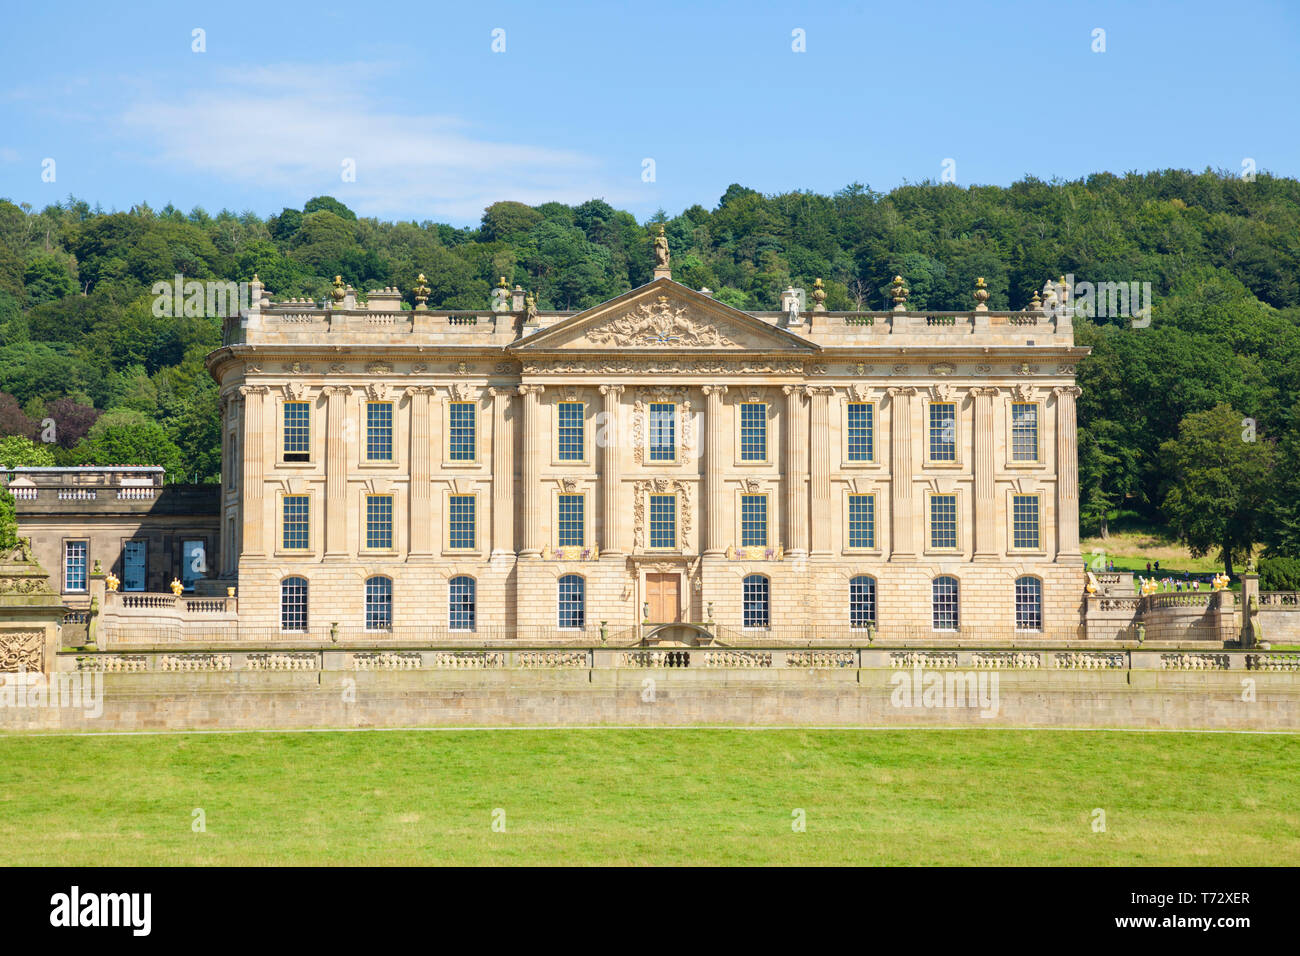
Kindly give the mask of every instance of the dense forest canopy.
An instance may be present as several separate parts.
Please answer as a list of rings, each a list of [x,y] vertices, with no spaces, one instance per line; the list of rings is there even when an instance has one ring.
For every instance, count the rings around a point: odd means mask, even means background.
[[[1261,534],[1279,553],[1300,552],[1300,181],[1260,174],[1252,182],[1223,172],[1164,171],[1051,183],[1029,178],[1007,187],[917,184],[879,193],[856,183],[830,196],[807,192],[766,195],[732,184],[711,210],[695,204],[674,217],[659,213],[647,224],[597,198],[578,205],[495,202],[476,228],[362,218],[328,195],[271,216],[141,206],[111,214],[74,198],[41,209],[0,200],[0,437],[0,463],[157,463],[178,480],[217,481],[220,446],[215,386],[203,368],[203,357],[220,343],[220,318],[153,316],[151,285],[174,277],[247,281],[257,272],[274,297],[325,297],[335,273],[360,290],[386,285],[409,291],[423,272],[434,308],[485,309],[498,276],[535,292],[543,310],[587,307],[650,280],[652,228],[663,222],[673,251],[674,278],[742,309],[776,309],[781,289],[824,278],[830,309],[885,309],[891,277],[905,276],[915,310],[967,310],[977,275],[986,278],[991,309],[1023,308],[1047,279],[1067,273],[1092,282],[1151,282],[1155,307],[1149,328],[1132,328],[1126,319],[1078,320],[1076,340],[1094,351],[1080,367],[1080,473],[1084,530],[1095,529],[1113,509],[1124,506],[1211,540],[1220,533],[1179,512],[1173,485],[1206,477],[1184,474],[1225,438],[1225,422],[1242,419],[1242,441],[1259,442],[1274,478]],[[1227,515],[1240,478],[1225,447],[1213,485]],[[1226,531],[1205,547],[1241,548]]]

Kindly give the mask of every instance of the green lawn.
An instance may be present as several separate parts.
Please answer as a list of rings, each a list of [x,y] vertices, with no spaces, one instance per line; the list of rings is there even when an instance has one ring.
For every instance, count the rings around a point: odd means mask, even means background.
[[[201,864],[1017,864],[1078,865],[1189,864],[1300,865],[1300,736],[1049,731],[661,730],[592,729],[0,738],[0,865]],[[204,810],[207,832],[192,832],[193,809]],[[795,809],[806,812],[806,833],[791,829]],[[1093,832],[1093,809],[1105,810],[1105,832]],[[505,833],[491,828],[496,808],[505,810]]]

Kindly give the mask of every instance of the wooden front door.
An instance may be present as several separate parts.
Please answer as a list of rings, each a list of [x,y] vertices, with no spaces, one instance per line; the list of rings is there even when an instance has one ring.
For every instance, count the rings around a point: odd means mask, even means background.
[[[680,581],[680,574],[672,573],[647,573],[646,577],[647,599],[649,606],[648,620],[653,623],[677,622],[681,620]]]

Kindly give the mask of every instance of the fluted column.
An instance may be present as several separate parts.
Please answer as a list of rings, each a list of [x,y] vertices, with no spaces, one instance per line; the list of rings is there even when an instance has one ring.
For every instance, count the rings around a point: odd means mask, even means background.
[[[242,447],[242,467],[240,487],[240,500],[242,512],[242,554],[262,557],[265,553],[263,530],[265,522],[264,509],[264,490],[265,406],[269,388],[265,386],[246,385],[239,388],[244,404],[244,421]]]
[[[833,526],[831,499],[831,443],[829,405],[834,389],[829,386],[813,386],[809,388],[810,396],[810,451],[811,553],[829,555],[831,551],[831,530]]]
[[[435,390],[433,386],[411,386],[405,390],[410,409],[410,456],[409,515],[409,553],[416,556],[431,556],[433,552],[432,462],[433,450],[431,405]]]
[[[704,427],[706,431],[704,472],[705,490],[705,529],[704,554],[720,554],[725,552],[728,543],[725,475],[730,471],[727,461],[728,438],[723,428],[723,405],[728,385],[706,385],[701,387],[706,399],[706,411]]]
[[[325,466],[326,490],[325,541],[325,557],[343,558],[347,553],[347,471],[348,461],[345,422],[347,414],[347,398],[352,390],[351,386],[326,386],[323,391],[327,399],[327,424]]]
[[[625,385],[600,385],[600,392],[604,399],[603,414],[604,424],[596,433],[601,440],[601,470],[603,537],[600,547],[601,553],[617,555],[622,554],[620,520],[620,492],[621,478],[619,465],[620,409]]]
[[[1003,549],[996,540],[997,514],[994,477],[995,463],[995,421],[994,400],[1000,390],[996,387],[977,387],[970,390],[974,400],[973,453],[974,495],[974,559],[979,560],[995,560]]]
[[[513,389],[495,387],[488,389],[493,401],[492,463],[492,554],[513,554],[516,507],[514,472],[514,435],[508,416]]]
[[[1077,430],[1076,398],[1082,393],[1078,386],[1060,386],[1053,389],[1056,395],[1056,470],[1057,562],[1074,564],[1080,556],[1078,529],[1079,502],[1078,497]]]
[[[522,398],[522,412],[520,426],[523,436],[523,458],[521,469],[523,522],[520,554],[539,557],[544,544],[542,540],[542,513],[543,503],[540,473],[542,446],[540,404],[540,396],[545,387],[539,384],[526,384],[518,386],[518,392]]]
[[[891,535],[891,559],[909,560],[915,557],[913,501],[911,415],[911,397],[916,394],[916,387],[892,387],[887,390],[890,400],[890,419]]]
[[[787,550],[796,553],[806,553],[808,546],[808,500],[805,486],[808,468],[808,446],[805,404],[809,396],[809,387],[801,385],[787,385],[782,388],[787,398],[783,427],[785,435],[783,481],[785,544]]]

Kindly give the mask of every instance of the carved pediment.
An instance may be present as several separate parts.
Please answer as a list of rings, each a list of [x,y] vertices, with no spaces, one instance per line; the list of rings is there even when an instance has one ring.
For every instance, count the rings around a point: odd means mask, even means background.
[[[819,351],[816,345],[774,325],[666,279],[660,279],[629,293],[576,315],[525,339],[513,351],[531,352],[552,351],[622,351],[635,350],[673,352],[692,350],[734,351]]]

